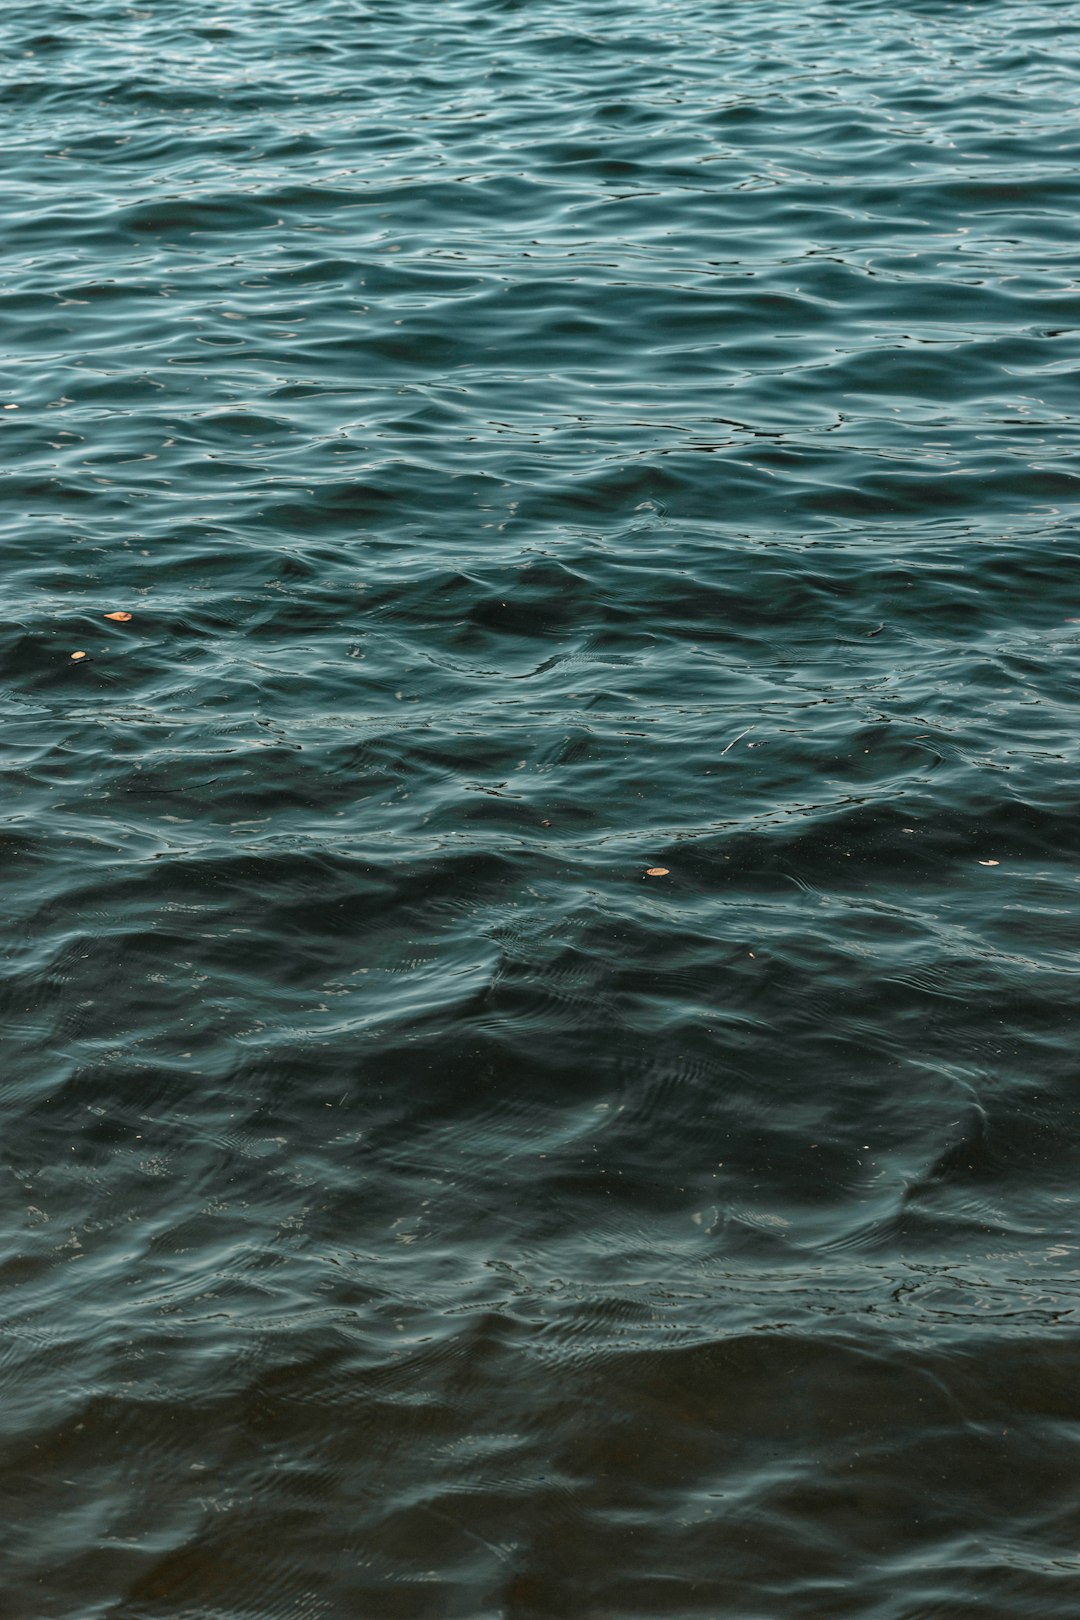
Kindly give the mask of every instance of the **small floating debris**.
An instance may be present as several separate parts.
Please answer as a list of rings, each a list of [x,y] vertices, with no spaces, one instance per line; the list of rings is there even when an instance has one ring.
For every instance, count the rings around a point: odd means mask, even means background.
[[[115,622],[129,622],[132,618],[132,614],[127,611],[118,610],[105,613],[103,618]]]
[[[989,859],[987,860],[980,860],[978,864],[987,867],[996,867],[1000,865],[999,860]]]
[[[646,876],[653,877],[660,877],[668,875],[670,869],[658,866],[646,869]]]
[[[87,655],[85,651],[73,651],[70,656],[71,661],[76,662],[86,659]]]

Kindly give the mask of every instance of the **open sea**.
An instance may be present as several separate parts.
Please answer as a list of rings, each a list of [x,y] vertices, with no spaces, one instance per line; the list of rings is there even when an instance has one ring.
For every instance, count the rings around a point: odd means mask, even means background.
[[[6,1620],[1077,1620],[1080,1585],[1080,0],[7,0],[0,15],[0,491],[3,792],[0,801],[0,1612]]]

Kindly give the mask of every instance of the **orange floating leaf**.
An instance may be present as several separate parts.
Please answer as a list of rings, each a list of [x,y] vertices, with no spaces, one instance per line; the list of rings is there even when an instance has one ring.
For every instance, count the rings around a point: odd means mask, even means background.
[[[132,618],[132,613],[125,611],[113,611],[105,614],[104,617],[108,620],[116,622],[129,622]]]
[[[662,867],[653,867],[646,870],[646,875],[652,877],[659,877],[669,875],[669,869]]]
[[[72,661],[78,661],[83,660],[88,656],[84,651],[74,651],[70,656]]]
[[[988,860],[980,860],[978,864],[987,867],[996,867],[1001,863],[997,860],[990,859]]]

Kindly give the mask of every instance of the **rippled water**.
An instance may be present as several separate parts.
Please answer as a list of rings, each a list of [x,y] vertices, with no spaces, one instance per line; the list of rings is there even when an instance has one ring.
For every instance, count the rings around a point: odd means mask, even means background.
[[[1080,4],[538,0],[9,1],[0,20],[6,167],[2,251],[4,1028],[0,1372],[3,1608],[16,1620],[495,1620],[1072,1618],[1080,1610],[1077,821]]]

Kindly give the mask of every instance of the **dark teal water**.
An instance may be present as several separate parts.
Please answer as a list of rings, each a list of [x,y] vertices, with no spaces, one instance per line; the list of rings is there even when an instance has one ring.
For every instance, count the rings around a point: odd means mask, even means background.
[[[2,13],[3,801],[0,1609],[14,1620],[1072,1620],[1080,1610],[1079,469],[1080,4],[592,1],[9,0]]]

